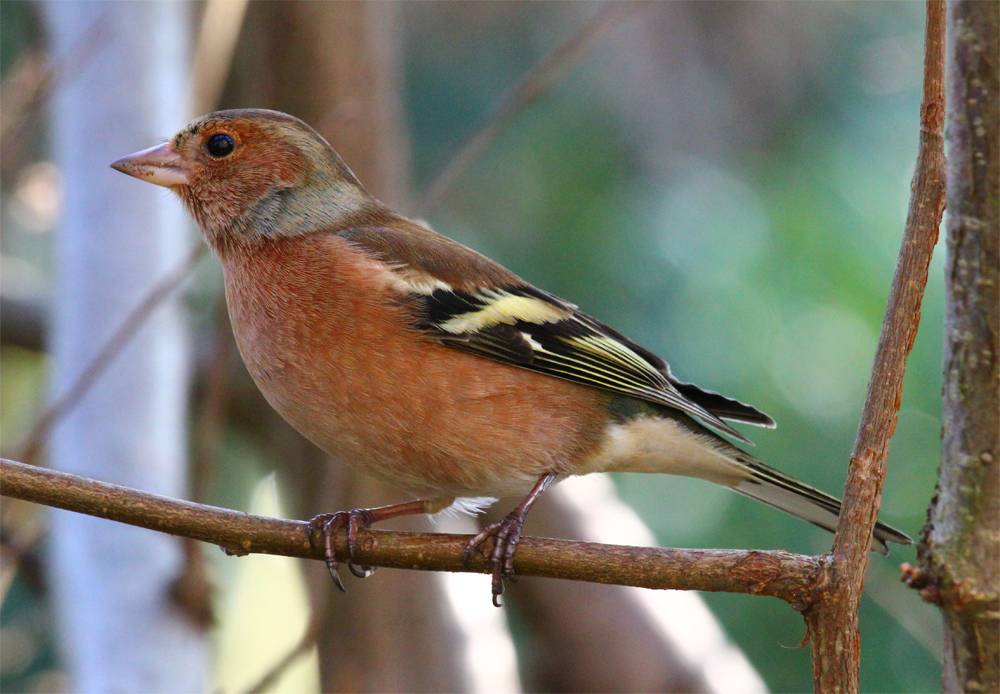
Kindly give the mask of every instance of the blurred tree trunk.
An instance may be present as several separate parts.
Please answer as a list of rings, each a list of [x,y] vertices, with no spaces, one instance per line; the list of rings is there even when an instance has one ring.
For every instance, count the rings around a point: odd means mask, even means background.
[[[139,3],[110,6],[99,3],[53,3],[43,6],[57,62],[95,22],[105,23],[109,39],[99,55],[79,74],[59,86],[53,100],[53,153],[65,180],[66,200],[54,245],[56,286],[52,339],[55,393],[63,392],[152,283],[179,262],[189,246],[188,224],[178,202],[155,187],[140,184],[107,168],[110,161],[151,144],[183,126],[189,34],[188,5],[171,3]],[[74,692],[191,692],[205,690],[208,650],[201,630],[187,620],[171,598],[171,587],[184,565],[181,543],[173,537],[77,514],[53,510],[48,555],[59,637]],[[180,299],[161,307],[84,399],[55,430],[50,449],[51,463],[60,469],[176,497],[185,496],[185,423],[189,369],[187,336]]]
[[[371,193],[391,205],[404,206],[407,186],[406,144],[399,116],[398,44],[393,5],[386,3],[254,3],[250,5],[236,59],[234,79],[224,99],[227,106],[258,106],[289,112],[314,126],[336,149]],[[467,689],[460,634],[447,606],[438,577],[424,572],[382,571],[366,582],[351,580],[344,568],[350,595],[339,595],[321,563],[310,563],[313,590],[327,592],[315,602],[326,602],[326,619],[319,636],[322,691],[386,692],[419,691],[455,692]],[[272,429],[285,451],[277,457],[289,466],[289,477],[298,485],[303,516],[405,500],[398,491],[340,465],[309,446],[301,447],[288,427],[276,423]],[[407,528],[429,530],[425,519],[415,519]]]
[[[527,578],[509,586],[503,597],[527,628],[526,650],[530,649],[530,657],[520,665],[526,692],[712,692],[704,674],[655,628],[646,609],[628,594],[633,588],[569,581]],[[557,488],[542,497],[532,511],[527,532],[538,536],[601,541],[586,534],[580,515],[597,509],[576,508]],[[486,520],[496,521],[509,511],[509,505],[505,499],[489,510]],[[701,630],[703,625],[690,625]]]
[[[922,594],[940,603],[945,627],[943,691],[999,692],[998,661],[1000,654],[1000,463],[1000,343],[1000,238],[1000,134],[998,34],[1000,3],[960,0],[949,3],[949,91],[946,301],[946,323],[944,359],[943,456],[936,492],[922,536],[920,556],[927,586]]]
[[[407,199],[409,156],[401,118],[399,59],[401,37],[395,27],[395,9],[382,3],[313,2],[269,5],[250,5],[234,68],[239,78],[225,96],[226,104],[274,108],[286,111],[310,124],[325,137],[372,194],[394,208],[403,208]]]

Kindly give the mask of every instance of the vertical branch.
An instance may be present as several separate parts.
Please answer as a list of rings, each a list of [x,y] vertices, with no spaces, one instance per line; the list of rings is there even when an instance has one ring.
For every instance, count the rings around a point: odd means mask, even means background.
[[[233,56],[247,7],[247,0],[207,0],[201,19],[192,64],[191,100],[195,116],[216,110],[229,73]]]
[[[948,203],[942,459],[937,488],[919,546],[921,569],[906,576],[925,598],[940,605],[945,627],[943,691],[1000,691],[997,654],[1000,649],[1000,499],[1000,352],[1000,187],[1000,48],[1000,3],[960,0],[949,3],[949,130]]]
[[[896,425],[906,362],[918,329],[921,302],[945,204],[945,165],[943,130],[945,114],[944,70],[945,10],[944,0],[928,0],[925,42],[924,85],[920,116],[920,143],[904,236],[885,314],[866,399],[852,456],[837,533],[833,541],[833,579],[805,614],[812,641],[815,690],[819,692],[857,692],[859,684],[860,639],[857,616],[874,526],[878,513],[890,441]]]

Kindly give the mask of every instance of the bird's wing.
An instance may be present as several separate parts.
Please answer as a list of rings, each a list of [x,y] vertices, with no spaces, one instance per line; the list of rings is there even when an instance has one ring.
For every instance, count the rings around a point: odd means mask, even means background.
[[[505,363],[677,409],[740,441],[750,442],[720,417],[773,427],[771,418],[751,407],[672,379],[666,362],[609,327],[579,311],[576,306],[532,286],[498,264],[463,246],[418,226],[419,231],[364,227],[344,230],[338,233],[385,263],[398,276],[396,287],[407,294],[416,308],[416,327],[440,342]]]

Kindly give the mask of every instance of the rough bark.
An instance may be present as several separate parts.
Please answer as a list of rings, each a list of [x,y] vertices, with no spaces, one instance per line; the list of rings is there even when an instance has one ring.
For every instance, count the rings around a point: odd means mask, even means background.
[[[1000,269],[1000,203],[1000,133],[998,35],[1000,3],[962,0],[949,3],[949,52],[948,201],[943,409],[943,448],[937,488],[922,535],[920,549],[922,595],[940,605],[945,625],[943,684],[944,692],[999,692],[998,663],[1000,656],[1000,361]]]

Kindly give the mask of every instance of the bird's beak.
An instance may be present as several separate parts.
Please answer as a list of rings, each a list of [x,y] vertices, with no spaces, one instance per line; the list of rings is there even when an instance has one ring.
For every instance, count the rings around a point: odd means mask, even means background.
[[[189,184],[189,178],[184,166],[184,161],[170,143],[165,143],[124,157],[112,163],[111,167],[121,172],[157,185],[169,188]]]

